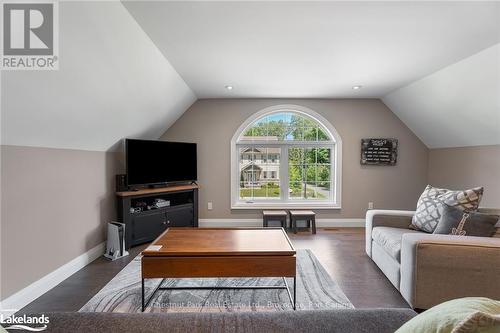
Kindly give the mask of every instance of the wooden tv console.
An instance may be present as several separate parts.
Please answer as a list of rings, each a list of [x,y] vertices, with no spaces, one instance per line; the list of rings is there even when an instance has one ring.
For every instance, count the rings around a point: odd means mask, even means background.
[[[125,224],[125,245],[127,249],[133,246],[152,241],[165,231],[169,227],[198,227],[198,185],[194,184],[182,185],[148,189],[143,189],[132,191],[116,192],[117,200],[117,210],[118,221]],[[168,207],[148,209],[147,205],[151,207],[157,198],[161,198],[170,202]],[[131,210],[142,206],[142,210],[136,212]]]

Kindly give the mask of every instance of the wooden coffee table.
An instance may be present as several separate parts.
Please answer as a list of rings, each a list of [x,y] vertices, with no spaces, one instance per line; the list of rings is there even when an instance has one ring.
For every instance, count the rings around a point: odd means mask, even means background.
[[[286,289],[294,310],[296,306],[296,252],[283,228],[248,229],[188,228],[169,228],[152,243],[147,249],[142,252],[142,310],[143,312],[158,290],[187,289]],[[283,277],[283,285],[277,286],[225,286],[161,287],[165,278],[224,278],[226,277]],[[144,281],[151,278],[163,278],[146,301]],[[293,277],[293,298],[287,283],[286,277]]]

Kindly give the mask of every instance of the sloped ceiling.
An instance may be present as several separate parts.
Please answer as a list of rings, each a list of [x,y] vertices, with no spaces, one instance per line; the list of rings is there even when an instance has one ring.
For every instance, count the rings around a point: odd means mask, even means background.
[[[196,100],[195,95],[120,2],[104,2],[61,2],[59,6],[60,16],[60,66],[58,71],[11,71],[2,73],[2,144],[106,151],[114,147],[122,137],[136,137],[156,139]]]
[[[200,98],[262,97],[299,98],[354,98],[381,97],[392,91],[500,42],[500,2],[400,1],[203,1],[124,1],[125,6],[189,85]],[[352,90],[354,85],[364,85],[361,90]],[[232,85],[235,89],[227,91],[224,85]]]
[[[409,85],[392,92],[383,98],[385,104],[430,148],[454,147],[484,145],[500,145],[500,43],[447,67]]]
[[[60,2],[60,69],[56,71],[23,71],[3,72],[1,78],[2,144],[110,151],[122,137],[158,138],[198,97],[254,97],[381,98],[430,148],[441,147],[499,144],[499,81],[498,44],[500,40],[500,2],[200,2],[105,1],[101,2]],[[364,88],[354,91],[350,87],[361,84]],[[231,92],[223,88],[228,84],[235,86]]]

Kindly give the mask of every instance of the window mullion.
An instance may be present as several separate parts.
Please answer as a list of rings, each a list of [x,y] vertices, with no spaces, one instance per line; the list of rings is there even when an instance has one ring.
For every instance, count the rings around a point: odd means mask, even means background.
[[[289,199],[289,191],[288,187],[289,181],[289,171],[288,164],[289,160],[288,153],[288,146],[282,146],[282,162],[280,165],[280,174],[281,172],[280,178],[281,196],[281,200],[286,201],[290,200]]]

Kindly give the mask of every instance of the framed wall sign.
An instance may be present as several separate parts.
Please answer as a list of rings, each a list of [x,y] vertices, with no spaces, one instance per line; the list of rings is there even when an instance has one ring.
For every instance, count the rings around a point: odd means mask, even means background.
[[[393,138],[369,138],[361,140],[361,165],[395,165],[397,162],[397,156],[398,140]]]

